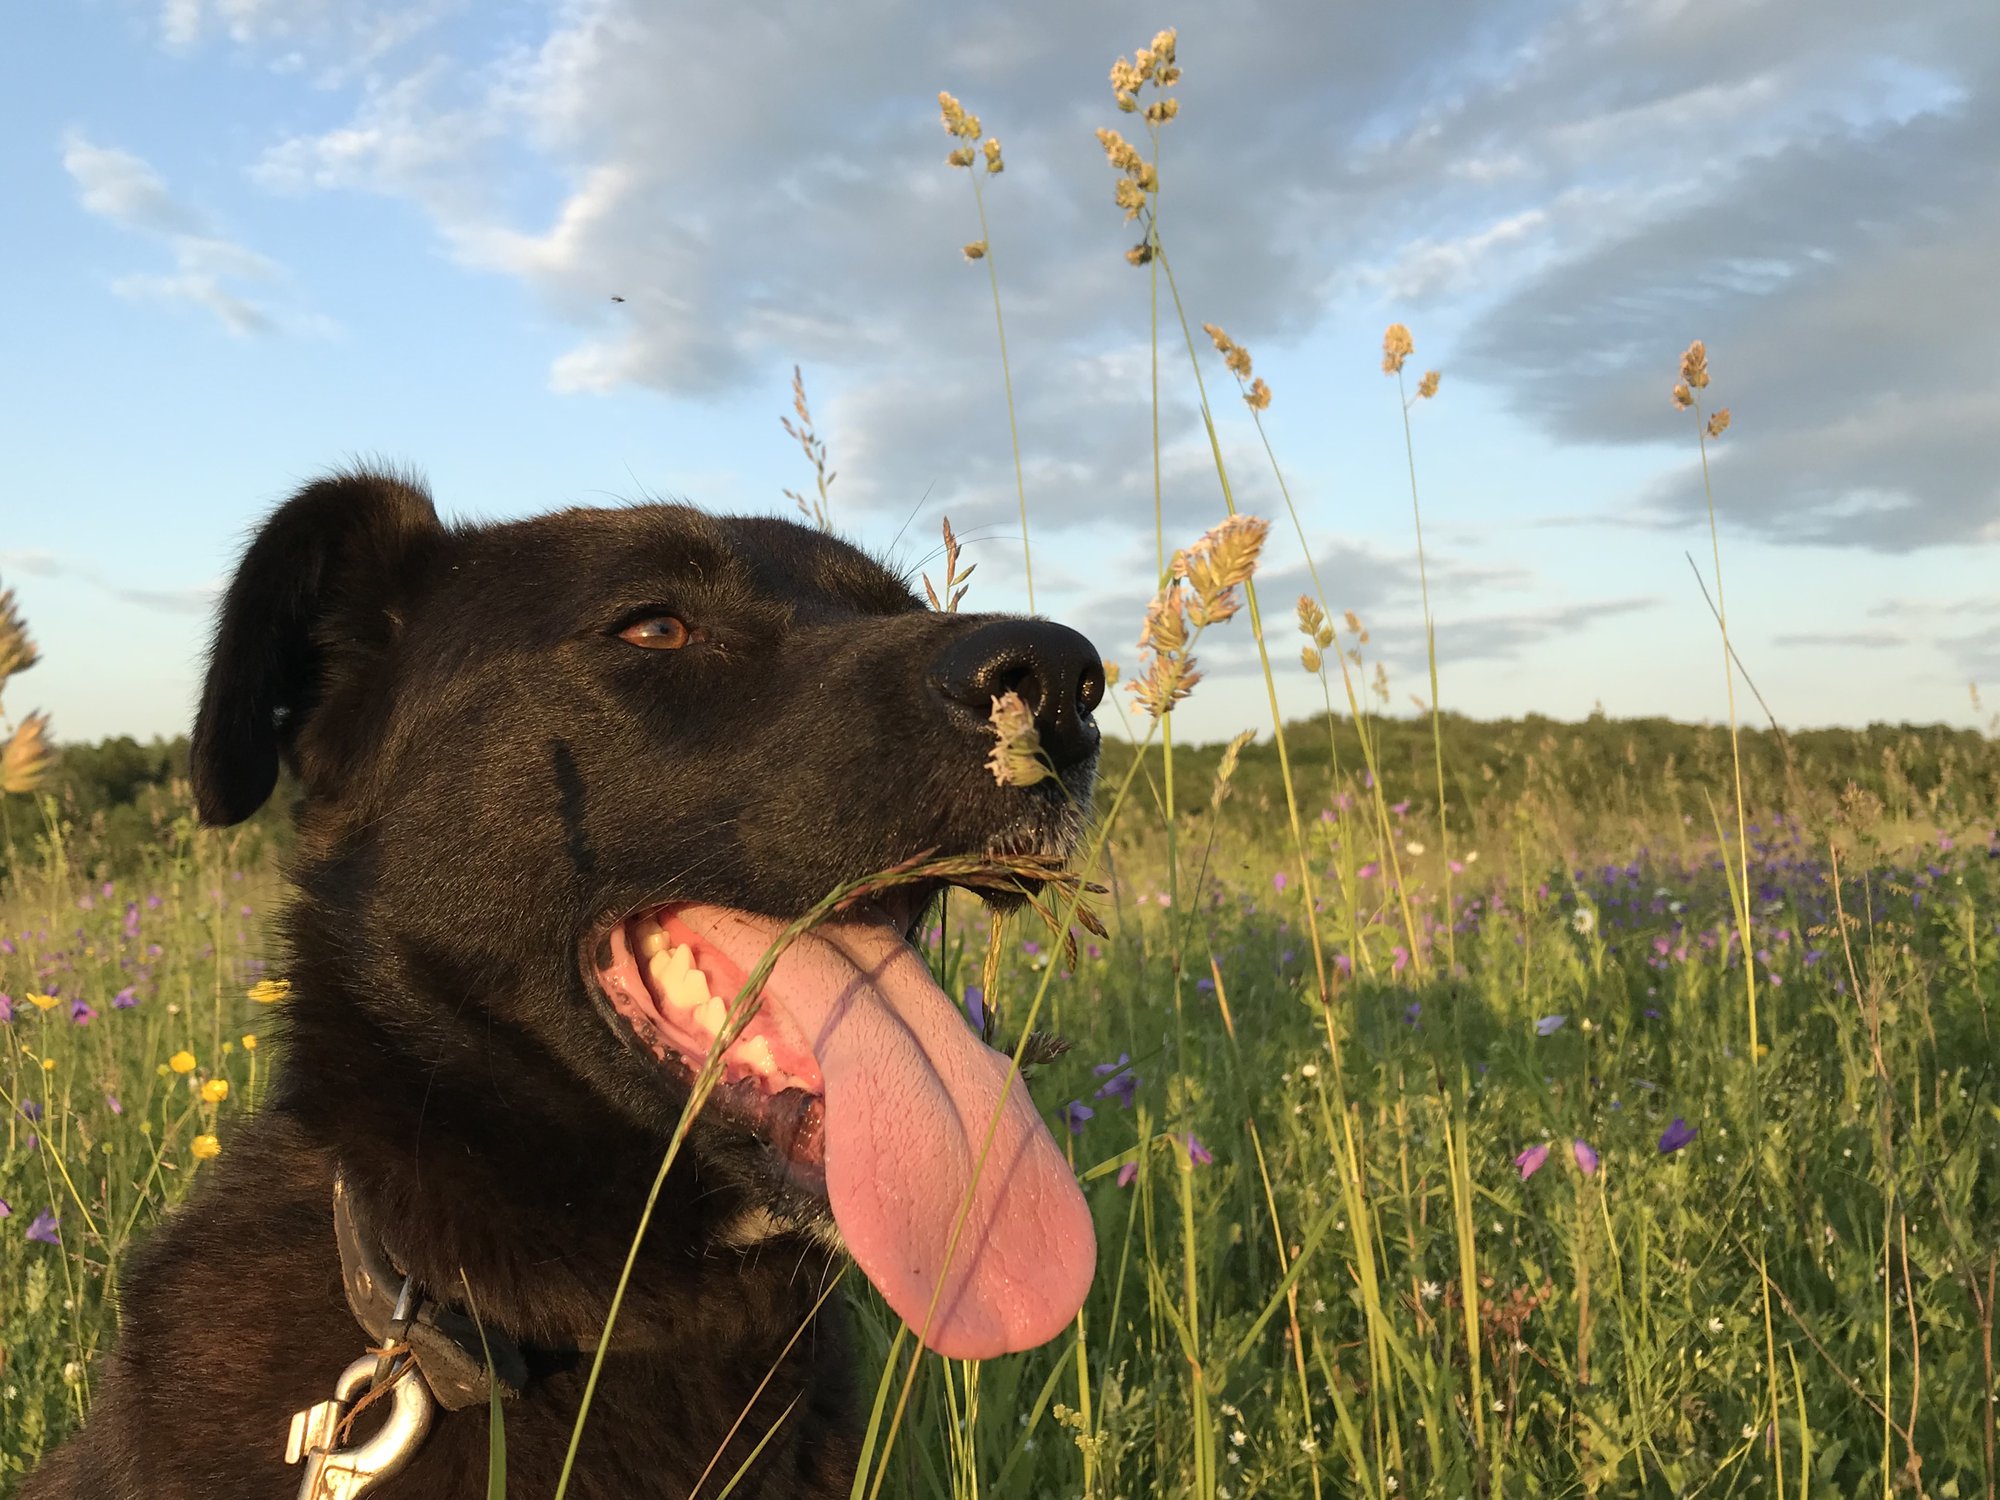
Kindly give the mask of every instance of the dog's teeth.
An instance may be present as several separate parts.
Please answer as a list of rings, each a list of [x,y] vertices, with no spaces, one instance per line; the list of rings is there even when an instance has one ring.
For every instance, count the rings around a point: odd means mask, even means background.
[[[776,1069],[775,1059],[769,1040],[762,1036],[753,1036],[741,1041],[729,1054],[730,1060],[738,1062],[756,1076],[767,1079]]]
[[[702,1027],[711,1033],[719,1032],[727,1018],[727,1010],[721,999],[709,998],[695,1010],[695,1019]]]
[[[691,948],[685,944],[680,944],[673,947],[668,956],[666,976],[669,984],[676,984],[690,970],[692,959]]]
[[[668,940],[663,930],[654,922],[648,920],[636,925],[637,937],[637,953],[643,960],[649,960],[666,949]]]

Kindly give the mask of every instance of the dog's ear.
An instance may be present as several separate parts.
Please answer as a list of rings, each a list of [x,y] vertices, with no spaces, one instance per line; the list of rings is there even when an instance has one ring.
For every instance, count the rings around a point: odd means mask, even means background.
[[[335,676],[350,676],[393,640],[402,604],[443,535],[432,501],[415,483],[394,476],[357,471],[332,475],[307,486],[275,512],[250,542],[222,604],[191,744],[191,775],[198,812],[212,826],[241,822],[262,806],[275,786],[281,757],[296,764],[298,739],[312,713],[329,698]]]

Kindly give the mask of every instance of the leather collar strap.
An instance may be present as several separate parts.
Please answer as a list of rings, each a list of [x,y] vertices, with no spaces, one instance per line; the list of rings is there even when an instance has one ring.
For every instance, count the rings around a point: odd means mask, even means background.
[[[343,1178],[337,1174],[333,1191],[333,1217],[346,1297],[354,1317],[377,1344],[407,1343],[424,1380],[441,1406],[453,1411],[487,1403],[495,1386],[503,1398],[517,1397],[529,1381],[528,1367],[520,1346],[496,1328],[487,1327],[483,1345],[479,1325],[463,1313],[437,1301],[418,1287],[407,1318],[396,1319],[398,1296],[406,1279],[378,1235],[364,1227],[358,1207]]]

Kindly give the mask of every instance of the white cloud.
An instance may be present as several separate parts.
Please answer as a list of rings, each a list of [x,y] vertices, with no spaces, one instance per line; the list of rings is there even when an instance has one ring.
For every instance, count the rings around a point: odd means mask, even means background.
[[[161,244],[173,255],[174,271],[126,274],[111,281],[113,293],[130,299],[193,305],[211,313],[230,333],[240,336],[263,335],[284,325],[325,331],[325,320],[292,316],[284,319],[240,290],[240,283],[271,285],[283,279],[282,269],[272,260],[219,234],[203,214],[176,197],[151,165],[130,151],[97,145],[73,130],[64,138],[62,159],[86,211]]]

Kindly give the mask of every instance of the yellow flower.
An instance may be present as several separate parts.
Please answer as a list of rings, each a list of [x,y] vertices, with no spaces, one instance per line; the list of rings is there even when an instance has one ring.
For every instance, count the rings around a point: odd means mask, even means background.
[[[161,1063],[156,1066],[156,1075],[163,1078],[169,1076],[170,1070],[167,1064]]]
[[[45,1072],[53,1072],[57,1066],[57,1061],[53,1058],[44,1058],[41,1064],[42,1068]]]
[[[171,1056],[168,1061],[168,1067],[177,1074],[186,1074],[192,1072],[197,1065],[197,1059],[191,1051],[182,1049]]]
[[[221,1148],[218,1138],[213,1134],[202,1134],[193,1138],[190,1143],[190,1152],[197,1160],[206,1161],[218,1156]]]
[[[284,1000],[291,993],[289,981],[281,979],[266,979],[260,981],[247,992],[249,998],[261,1004],[271,1004]]]
[[[224,1041],[221,1045],[221,1051],[224,1056],[228,1056],[234,1052],[236,1045],[233,1041]]]
[[[245,1033],[241,1039],[241,1044],[245,1051],[255,1052],[258,1044],[258,1037],[253,1033]]]
[[[39,1010],[46,1011],[54,1007],[58,1002],[58,997],[51,994],[31,992],[24,997]]]
[[[203,1084],[200,1091],[201,1097],[204,1101],[212,1104],[221,1102],[229,1096],[230,1086],[226,1079],[213,1078]]]

